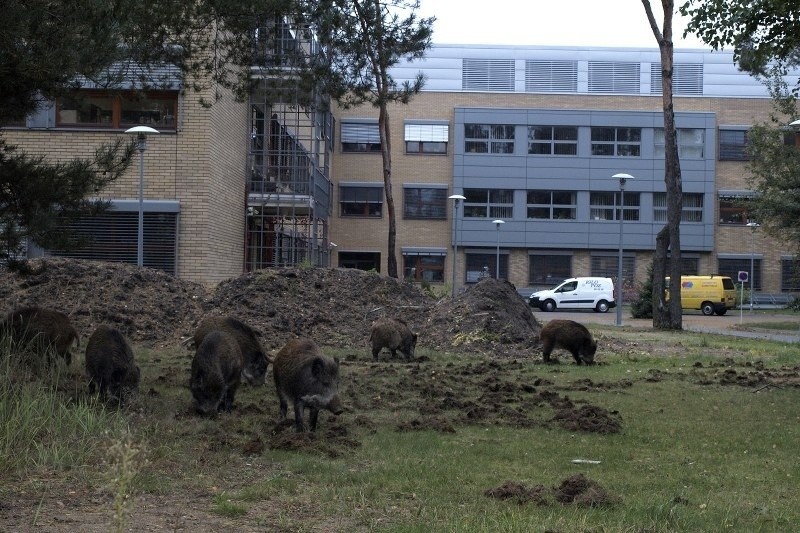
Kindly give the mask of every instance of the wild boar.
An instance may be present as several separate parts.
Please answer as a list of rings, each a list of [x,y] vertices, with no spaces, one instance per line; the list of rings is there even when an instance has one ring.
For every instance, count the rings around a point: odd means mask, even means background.
[[[71,364],[72,356],[70,350],[73,343],[77,341],[78,347],[80,343],[78,334],[67,315],[61,312],[36,306],[30,306],[17,309],[8,313],[0,326],[0,331],[6,331],[10,333],[15,342],[34,345],[38,351],[45,353],[51,347],[59,356],[63,357],[67,365]]]
[[[414,353],[418,338],[418,334],[411,331],[406,322],[400,319],[384,317],[376,320],[372,323],[370,335],[370,341],[372,349],[372,356],[374,360],[378,360],[378,355],[383,348],[388,348],[393,358],[395,357],[398,349],[405,355],[406,359],[410,359],[414,357]]]
[[[285,420],[289,401],[293,404],[296,431],[300,433],[304,431],[304,408],[308,408],[310,412],[309,419],[310,430],[315,431],[320,408],[326,409],[339,416],[343,410],[338,392],[339,370],[339,360],[323,355],[317,345],[310,339],[299,338],[290,340],[281,348],[274,358],[273,369],[276,391],[279,397],[281,418]]]
[[[542,329],[540,335],[543,346],[543,358],[545,362],[549,362],[551,353],[554,348],[561,348],[570,352],[578,365],[583,363],[592,364],[596,353],[597,343],[584,325],[571,320],[551,320]]]
[[[217,411],[230,411],[233,406],[236,391],[241,379],[243,361],[241,351],[234,336],[224,331],[212,331],[207,334],[197,348],[191,366],[190,387],[196,411],[202,415],[215,415]]]
[[[118,329],[105,325],[99,325],[90,337],[87,343],[85,357],[85,365],[89,381],[89,392],[93,394],[97,387],[104,397],[117,401],[121,405],[137,396],[140,382],[140,369],[135,363],[133,352],[126,338]]]
[[[243,358],[242,377],[250,384],[255,386],[264,384],[266,376],[269,360],[264,351],[255,331],[248,325],[233,317],[217,316],[210,316],[203,319],[196,329],[194,336],[195,347],[199,347],[205,336],[212,331],[223,331],[233,336],[239,346]]]

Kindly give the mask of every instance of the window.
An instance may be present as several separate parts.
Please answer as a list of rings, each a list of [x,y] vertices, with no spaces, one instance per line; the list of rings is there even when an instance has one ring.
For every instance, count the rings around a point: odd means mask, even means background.
[[[703,193],[683,193],[682,197],[683,203],[681,215],[681,222],[703,222]],[[667,222],[667,194],[664,192],[656,192],[653,194],[654,216],[654,222]]]
[[[548,254],[543,252],[529,255],[529,276],[528,281],[529,285],[544,285],[549,287],[553,287],[562,281],[572,276],[571,266],[572,258],[571,254]]]
[[[341,268],[352,268],[367,271],[371,271],[380,272],[380,252],[338,252],[338,266]]]
[[[699,275],[699,258],[695,257],[687,257],[682,254],[681,259],[681,275]]]
[[[747,149],[747,129],[724,129],[720,128],[719,133],[719,160],[745,161],[750,159]]]
[[[590,195],[590,219],[595,221],[604,220],[619,220],[619,200],[620,192],[592,192]],[[624,195],[624,221],[639,221],[639,215],[640,195],[636,192],[626,192]]]
[[[781,261],[781,290],[785,292],[795,292],[800,291],[800,260],[796,258],[783,258]]]
[[[528,154],[537,155],[577,155],[577,127],[529,126],[528,129]]]
[[[405,133],[406,153],[446,154],[449,134],[449,124],[435,124],[405,123]]]
[[[178,102],[178,92],[149,92],[144,94],[132,91],[113,93],[103,91],[87,90],[57,99],[56,127],[126,128],[138,125],[147,125],[162,130],[175,130]]]
[[[466,124],[465,125],[465,152],[474,153],[512,154],[514,150],[515,126],[510,125]]]
[[[591,132],[591,147],[593,156],[639,157],[641,145],[641,128],[592,127]]]
[[[591,255],[591,276],[602,277],[608,277],[614,279],[616,284],[618,273],[618,254],[614,255],[611,254],[607,255]],[[623,279],[626,283],[634,281],[635,275],[635,255],[623,255]]]
[[[497,256],[496,252],[488,253],[474,253],[466,252],[466,283],[476,283],[485,276],[494,278],[497,264]],[[508,254],[501,251],[500,258],[500,279],[508,279]]]
[[[550,191],[534,190],[527,192],[527,218],[532,219],[555,219],[574,220],[576,217],[576,192],[572,191]]]
[[[719,200],[719,225],[745,225],[750,221],[751,217],[750,212],[752,208],[751,201],[753,198],[752,194],[742,193],[727,193],[724,191],[720,191]]]
[[[437,253],[412,252],[403,251],[403,271],[404,279],[413,281],[422,282],[440,283],[444,282],[444,264],[446,252]]]
[[[403,214],[405,219],[446,219],[447,215],[447,189],[442,187],[404,186],[404,209]]]
[[[377,120],[367,119],[359,121],[341,121],[341,143],[343,152],[381,152],[381,143]]]
[[[682,159],[702,159],[704,156],[704,146],[705,130],[701,129],[687,129],[679,128],[677,131],[677,140],[679,157]],[[665,158],[665,141],[663,128],[657,128],[654,133],[654,145],[655,143],[654,156],[657,158]]]
[[[753,290],[761,290],[761,259],[757,257],[742,257],[740,258],[718,258],[718,265],[717,274],[730,277],[734,281],[738,280],[738,271],[745,271],[750,273],[751,269],[751,259],[753,264],[753,271],[749,277],[748,288],[751,281]]]
[[[464,203],[464,209],[463,213],[464,217],[483,218],[513,218],[513,190],[501,189],[465,189],[464,194],[465,198]]]
[[[466,91],[502,91],[513,92],[515,83],[515,59],[462,59],[462,89]]]
[[[100,261],[137,263],[138,249],[138,212],[118,207],[99,215],[85,217],[65,224],[85,246],[67,251],[61,250],[48,250],[48,254],[61,257]],[[143,263],[145,267],[162,270],[171,274],[176,274],[178,211],[150,211],[145,203],[143,235]]]
[[[383,194],[383,187],[378,185],[372,186],[373,185],[358,186],[341,184],[339,192],[340,204],[341,210],[340,215],[344,217],[370,217],[379,218],[382,216]]]

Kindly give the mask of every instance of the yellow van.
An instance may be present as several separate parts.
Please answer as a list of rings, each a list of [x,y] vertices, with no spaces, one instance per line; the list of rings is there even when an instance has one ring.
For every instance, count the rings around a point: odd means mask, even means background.
[[[681,276],[681,305],[683,310],[701,310],[704,315],[709,316],[715,314],[722,316],[730,309],[735,308],[736,290],[735,285],[731,277],[714,275]],[[669,283],[669,278],[666,278],[666,288]],[[669,300],[669,294],[667,289],[666,299]]]

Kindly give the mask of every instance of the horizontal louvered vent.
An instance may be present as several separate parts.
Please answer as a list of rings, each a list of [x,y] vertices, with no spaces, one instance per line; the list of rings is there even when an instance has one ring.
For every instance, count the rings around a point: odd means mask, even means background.
[[[588,89],[590,93],[635,94],[640,93],[640,63],[626,62],[590,61],[588,64]]]
[[[572,93],[577,92],[577,61],[565,60],[559,61],[537,60],[528,60],[525,65],[525,88],[526,92],[567,92]]]
[[[138,212],[120,211],[114,211],[91,217],[87,217],[69,226],[81,238],[86,240],[87,246],[72,251],[49,250],[49,255],[81,259],[129,263],[136,264],[138,256]],[[144,214],[143,241],[143,266],[161,270],[176,275],[177,235],[177,213],[146,213]]]
[[[675,64],[673,71],[673,95],[696,96],[702,96],[703,92],[703,64]],[[662,90],[662,72],[660,63],[653,63],[651,66],[651,94],[661,94]]]
[[[514,60],[495,60],[473,59],[464,59],[462,63],[462,89],[472,91],[492,91],[513,92],[515,87],[514,78],[514,73],[515,69]]]

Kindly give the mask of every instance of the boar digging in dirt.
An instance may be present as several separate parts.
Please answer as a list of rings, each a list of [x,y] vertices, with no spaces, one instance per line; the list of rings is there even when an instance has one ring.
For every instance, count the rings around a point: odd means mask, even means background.
[[[597,345],[590,332],[581,324],[571,320],[550,320],[542,329],[540,335],[543,346],[543,356],[544,362],[550,362],[550,355],[554,348],[561,348],[570,352],[578,365],[584,363],[589,364],[593,363]]]
[[[71,362],[72,356],[70,349],[74,342],[80,343],[78,334],[67,315],[61,312],[36,306],[22,308],[9,312],[0,326],[0,332],[9,332],[15,342],[35,345],[37,350],[45,353],[50,347],[63,358],[68,366]]]
[[[370,340],[373,360],[377,360],[380,352],[384,348],[389,349],[393,358],[396,357],[397,350],[401,351],[404,355],[406,359],[412,359],[418,338],[418,334],[411,331],[406,322],[400,319],[388,318],[381,318],[372,323],[371,327]]]
[[[307,406],[310,412],[309,419],[310,430],[315,431],[320,408],[326,409],[338,416],[344,411],[338,393],[339,369],[339,360],[323,355],[317,345],[309,339],[292,339],[287,342],[275,356],[273,369],[276,391],[279,397],[281,419],[286,418],[289,401],[293,404],[296,431],[300,433],[304,431],[304,410]]]
[[[125,336],[118,330],[107,325],[99,325],[89,339],[86,347],[85,362],[86,371],[89,378],[89,391],[92,395],[97,387],[103,396],[116,401],[121,405],[137,396],[140,380],[140,369],[135,363],[133,352]]]
[[[222,331],[232,335],[238,344],[243,358],[242,376],[251,386],[264,385],[269,361],[264,351],[255,331],[248,325],[233,317],[211,316],[202,320],[198,326],[193,338],[195,347],[199,346],[207,334],[212,331]]]
[[[215,415],[217,411],[230,411],[233,406],[235,394],[241,378],[243,361],[241,351],[238,344],[232,335],[223,331],[212,331],[205,336],[197,349],[191,365],[190,387],[194,400],[194,405],[197,412],[203,415]]]

